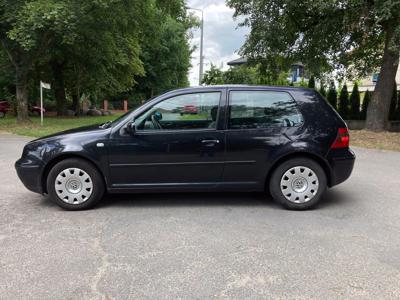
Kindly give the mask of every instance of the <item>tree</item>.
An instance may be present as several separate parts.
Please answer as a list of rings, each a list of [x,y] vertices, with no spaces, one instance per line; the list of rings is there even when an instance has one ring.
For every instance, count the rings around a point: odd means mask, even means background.
[[[364,120],[366,119],[367,112],[369,104],[371,100],[371,93],[368,89],[365,93],[364,98],[362,104],[361,115],[361,119]]]
[[[232,67],[227,70],[224,74],[223,79],[224,77],[224,83],[227,84],[258,84],[261,79],[259,75],[258,71],[256,67],[246,66],[247,65],[242,65],[240,66]]]
[[[348,91],[346,83],[341,90],[339,97],[339,101],[338,110],[339,113],[343,119],[348,119],[349,117],[349,98]]]
[[[357,82],[355,82],[353,88],[350,98],[350,106],[351,104],[350,117],[351,119],[356,120],[360,119],[360,95]]]
[[[395,113],[399,121],[400,119],[400,90],[397,94],[397,100],[398,98],[397,102],[397,106],[396,111]]]
[[[328,101],[335,110],[337,110],[337,92],[334,84],[332,83],[328,91],[327,99]]]
[[[323,83],[321,81],[321,84],[319,92],[323,97],[326,97],[327,96],[327,92],[326,91]]]
[[[269,1],[259,0],[228,0],[228,6],[235,8],[235,16],[245,16],[241,26],[251,26],[251,31],[244,45],[241,50],[241,54],[252,60],[265,64],[272,70],[278,64],[300,61],[305,64],[309,70],[315,74],[334,70],[341,66],[346,67],[358,75],[364,75],[376,68],[380,68],[379,76],[371,102],[369,106],[366,128],[377,131],[383,130],[388,117],[389,105],[392,93],[395,76],[399,64],[400,44],[400,2],[392,0],[370,1],[365,0],[323,1],[306,0],[301,2],[288,0],[273,0]]]
[[[187,75],[190,67],[190,56],[193,50],[189,43],[189,38],[188,29],[196,25],[195,21],[191,16],[187,16],[185,2],[180,0],[157,0],[155,6],[149,15],[144,30],[144,38],[141,47],[142,51],[140,57],[143,62],[145,73],[136,80],[139,83],[128,93],[131,98],[140,98],[143,100],[148,99],[167,90],[188,86],[189,84]]]
[[[149,1],[106,1],[99,5],[93,5],[85,6],[84,4],[77,6],[78,24],[75,32],[76,36],[74,42],[68,45],[55,38],[49,48],[48,54],[52,75],[53,84],[57,106],[58,115],[63,115],[65,111],[66,95],[66,89],[73,101],[73,108],[77,113],[79,106],[79,100],[84,92],[96,98],[128,90],[135,82],[136,77],[144,74],[143,65],[140,59],[140,44],[143,37],[142,33],[149,14]]]
[[[242,84],[265,85],[274,85],[287,86],[291,84],[287,81],[288,74],[284,72],[277,72],[272,77],[270,73],[266,73],[261,69],[259,65],[249,65],[245,64],[247,65],[234,66],[225,71],[220,70],[213,65],[211,66],[210,70],[206,71],[203,79],[203,83],[212,85],[215,84]]]
[[[215,85],[224,84],[224,72],[215,66],[216,65],[211,64],[211,66],[209,70],[205,72],[203,76],[202,83],[206,85]]]
[[[310,80],[308,82],[308,88],[316,89],[315,88],[315,80],[314,76],[311,76]]]
[[[131,87],[134,81],[133,77],[143,72],[139,54],[140,50],[139,39],[141,30],[140,23],[147,16],[143,12],[149,5],[149,1],[110,0],[96,1],[64,0],[57,1],[51,0],[25,0],[9,1],[1,0],[0,5],[0,25],[2,29],[0,37],[1,42],[16,70],[17,121],[22,122],[28,121],[28,85],[33,73],[42,68],[53,74],[53,88],[58,103],[59,113],[63,113],[66,94],[65,89],[70,80],[76,82],[76,74],[69,75],[66,69],[73,70],[75,65],[79,65],[89,79],[85,84],[95,84],[97,89],[124,88],[128,82]]]
[[[399,116],[397,114],[398,99],[397,90],[397,83],[395,83],[393,93],[391,100],[389,112],[389,120],[395,120],[399,119]]]
[[[0,40],[2,45],[15,69],[16,83],[17,121],[22,122],[28,121],[28,95],[27,91],[28,87],[29,77],[34,66],[46,49],[49,43],[54,36],[61,36],[63,41],[67,43],[74,38],[75,17],[66,1],[55,1],[47,0],[25,1],[21,0],[9,1],[2,0],[0,3]]]

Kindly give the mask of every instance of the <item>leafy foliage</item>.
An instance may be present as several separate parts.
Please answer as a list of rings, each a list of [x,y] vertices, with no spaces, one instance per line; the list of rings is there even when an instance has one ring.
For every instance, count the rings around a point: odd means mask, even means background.
[[[374,130],[382,130],[386,119],[390,100],[393,81],[395,77],[395,69],[398,63],[400,50],[400,1],[386,0],[372,1],[366,0],[324,1],[306,0],[302,1],[282,0],[227,0],[228,5],[235,9],[235,16],[242,16],[244,20],[241,25],[250,27],[251,31],[241,51],[242,55],[248,57],[250,61],[263,64],[266,69],[275,70],[296,61],[302,61],[312,73],[317,75],[335,70],[339,75],[354,76],[363,76],[377,68],[381,68],[379,77],[370,106],[368,128]]]
[[[332,83],[328,91],[327,98],[328,101],[334,109],[337,109],[337,92],[335,87],[333,83]]]
[[[327,95],[327,91],[326,93],[325,87],[323,83],[322,82],[320,88],[319,93],[324,97],[328,96]]]
[[[400,13],[400,3],[392,0],[372,1],[357,0],[337,1],[322,1],[306,0],[301,2],[288,0],[274,0],[270,1],[260,0],[249,1],[243,0],[228,0],[228,5],[235,9],[235,16],[245,16],[241,26],[251,26],[251,32],[242,50],[243,54],[251,58],[264,63],[270,67],[274,67],[274,64],[282,64],[283,58],[290,61],[302,61],[315,74],[328,70],[336,69],[338,65],[351,66],[358,72],[365,74],[381,64],[386,23],[395,27],[396,39],[400,38],[400,23],[398,18]]]
[[[308,88],[316,89],[315,88],[315,77],[313,76],[312,75],[308,82]]]
[[[170,89],[188,86],[189,84],[187,76],[190,65],[190,57],[192,50],[188,41],[189,40],[188,29],[195,25],[194,20],[186,16],[186,11],[182,1],[176,1],[175,5],[173,5],[174,1],[159,1],[158,6],[152,12],[147,21],[142,46],[142,52],[140,57],[144,65],[145,74],[137,78],[138,83],[134,88],[127,92],[128,96],[145,100]],[[166,4],[169,7],[166,11],[162,9]]]
[[[265,85],[278,85],[285,86],[289,85],[287,78],[288,74],[284,72],[281,72],[272,76],[263,72],[260,66],[243,65],[231,67],[225,71],[220,70],[216,66],[212,65],[210,69],[205,72],[203,79],[203,83],[207,85],[226,84],[242,84]]]
[[[353,89],[350,98],[350,106],[351,104],[350,117],[351,119],[356,120],[360,119],[360,95],[357,82],[356,82],[353,87]]]
[[[223,84],[225,83],[224,76],[224,72],[215,66],[216,65],[211,64],[211,66],[209,70],[204,73],[202,83],[206,84],[207,85],[216,85]]]
[[[186,14],[185,2],[181,0],[91,0],[87,1],[73,0],[18,0],[12,1],[0,0],[0,39],[3,49],[0,53],[0,68],[7,68],[7,57],[13,67],[8,74],[17,79],[17,90],[18,116],[22,121],[27,119],[28,96],[37,96],[37,87],[39,80],[49,81],[53,83],[53,89],[57,102],[57,106],[64,106],[68,102],[66,98],[73,99],[72,103],[79,101],[83,95],[89,96],[94,102],[105,97],[113,97],[121,93],[136,93],[153,94],[167,89],[188,85],[187,72],[190,66],[190,58],[191,50],[189,46],[187,30],[193,24]],[[0,80],[3,91],[7,78],[1,73]],[[138,83],[142,84],[132,92],[132,88]]]
[[[339,113],[343,119],[348,119],[349,117],[349,96],[348,91],[346,83],[341,90],[339,97],[339,101],[338,110]]]
[[[366,118],[368,107],[372,97],[371,98],[371,93],[368,89],[365,93],[364,98],[362,104],[361,115],[361,119],[363,120],[367,119]]]

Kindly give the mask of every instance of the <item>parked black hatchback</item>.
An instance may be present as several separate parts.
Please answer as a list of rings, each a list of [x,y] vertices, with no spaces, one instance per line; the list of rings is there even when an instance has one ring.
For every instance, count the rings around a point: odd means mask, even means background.
[[[352,171],[355,159],[354,153],[349,149],[349,136],[346,124],[328,103],[314,90],[302,88],[253,86],[215,86],[175,90],[162,95],[110,123],[66,131],[30,142],[25,147],[21,158],[16,163],[17,172],[24,185],[32,191],[48,195],[61,207],[71,210],[79,210],[91,207],[101,199],[104,193],[203,191],[269,191],[273,198],[284,206],[291,209],[307,209],[316,204],[327,188],[339,184],[348,178]]]

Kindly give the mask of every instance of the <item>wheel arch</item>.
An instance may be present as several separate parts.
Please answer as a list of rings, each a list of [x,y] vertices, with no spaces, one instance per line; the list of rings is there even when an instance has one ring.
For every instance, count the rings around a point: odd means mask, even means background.
[[[268,190],[269,182],[273,173],[279,165],[288,160],[295,158],[302,157],[310,159],[318,163],[323,169],[325,173],[327,178],[327,182],[328,186],[331,186],[332,181],[333,177],[332,175],[332,171],[327,161],[325,160],[321,157],[315,154],[309,152],[305,152],[299,151],[300,152],[296,152],[285,155],[276,160],[269,169],[266,175],[265,180],[265,189]]]
[[[104,182],[105,186],[107,186],[107,181],[105,176],[98,165],[92,160],[82,155],[74,153],[63,153],[51,159],[46,165],[43,170],[41,177],[41,184],[43,193],[48,193],[47,188],[47,178],[50,171],[56,164],[66,159],[75,158],[79,159],[84,160],[92,165],[99,173]]]

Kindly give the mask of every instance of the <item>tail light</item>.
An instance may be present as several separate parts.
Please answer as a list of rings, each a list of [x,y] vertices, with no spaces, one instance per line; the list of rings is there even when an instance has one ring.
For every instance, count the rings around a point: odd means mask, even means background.
[[[340,128],[339,127],[338,132],[335,142],[332,144],[331,148],[348,148],[349,146],[350,138],[348,128]]]

